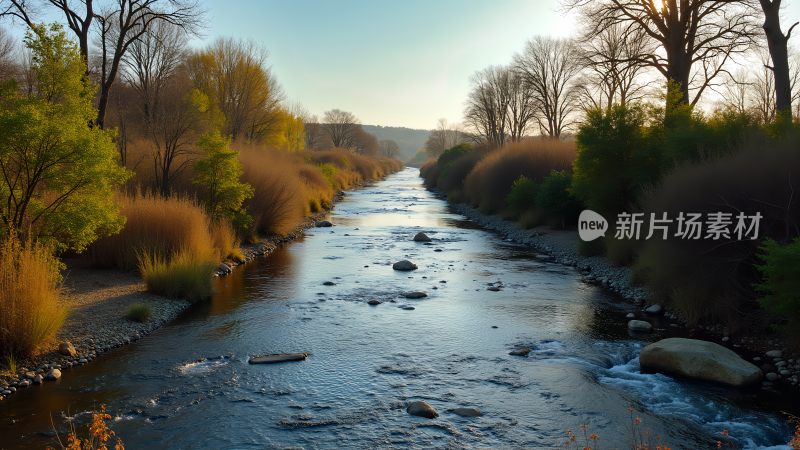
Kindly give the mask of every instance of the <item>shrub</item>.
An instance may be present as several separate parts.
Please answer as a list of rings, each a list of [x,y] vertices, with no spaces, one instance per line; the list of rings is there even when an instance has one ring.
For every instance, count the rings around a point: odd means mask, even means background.
[[[788,242],[796,238],[800,225],[800,205],[793,201],[792,182],[800,177],[800,154],[796,151],[797,141],[788,141],[778,145],[757,145],[717,160],[680,168],[664,178],[658,187],[647,192],[643,197],[644,213],[668,214],[673,220],[680,213],[707,213],[716,212],[731,213],[734,219],[739,212],[749,214],[762,213],[759,234],[761,238],[771,238],[781,242]],[[674,238],[668,240],[654,239],[643,241],[636,266],[638,274],[660,300],[668,302],[693,323],[706,318],[727,322],[731,325],[741,325],[741,319],[754,316],[750,312],[759,305],[752,300],[756,296],[751,284],[757,280],[758,273],[755,268],[758,240],[687,240]]]
[[[130,306],[126,315],[126,318],[131,321],[142,323],[147,322],[150,318],[152,314],[152,310],[148,305],[139,303]]]
[[[543,211],[551,225],[558,226],[562,228],[566,227],[566,223],[575,223],[579,214],[582,209],[582,205],[569,191],[572,179],[571,173],[565,170],[557,171],[554,170],[540,182],[536,196],[535,203],[537,208]]]
[[[202,152],[202,157],[194,163],[195,176],[192,182],[200,187],[201,194],[207,214],[214,220],[230,219],[240,228],[244,229],[249,226],[250,218],[243,209],[242,203],[253,195],[253,188],[240,180],[242,169],[235,150],[229,148],[230,143],[228,139],[223,137],[217,132],[205,134],[200,140],[198,146]]]
[[[762,277],[762,281],[756,286],[757,291],[763,294],[761,301],[768,309],[789,318],[792,323],[800,322],[800,276],[800,239],[796,239],[789,244],[781,245],[773,239],[767,239],[760,248],[760,263],[757,267]]]
[[[464,197],[464,182],[469,174],[484,156],[485,152],[480,149],[472,147],[466,144],[461,144],[446,151],[439,157],[438,164],[438,172],[437,188],[448,195],[449,198],[454,201],[463,201]]]
[[[113,421],[113,417],[107,413],[106,405],[101,405],[99,411],[93,411],[91,422],[86,426],[86,436],[81,439],[73,421],[69,421],[69,431],[66,437],[66,447],[62,444],[60,438],[58,440],[60,447],[65,450],[107,450],[111,440],[116,437],[116,433],[110,428],[108,422]],[[114,443],[114,450],[124,450],[124,445],[121,439],[117,437]],[[53,450],[49,446],[47,450]]]
[[[217,233],[215,239],[210,231],[212,224],[202,207],[192,200],[175,196],[166,199],[154,195],[123,196],[119,200],[122,214],[126,219],[125,226],[119,234],[101,239],[93,244],[90,248],[89,254],[95,264],[102,267],[115,267],[126,270],[134,270],[138,264],[138,255],[143,253],[162,258],[166,258],[182,250],[188,250],[197,254],[210,254],[214,252],[215,244],[225,247],[231,246],[230,242]],[[228,253],[225,248],[219,248],[220,257]]]
[[[506,202],[511,213],[518,217],[522,213],[532,209],[536,206],[537,193],[539,188],[536,182],[524,176],[521,176],[513,183],[512,188],[507,197]]]
[[[50,248],[29,240],[21,242],[13,231],[0,242],[0,354],[27,357],[34,354],[53,339],[66,318],[66,309],[59,304],[60,289],[60,262],[53,255]]]
[[[470,202],[486,213],[496,213],[506,207],[505,202],[514,182],[522,175],[538,183],[554,170],[568,170],[574,161],[576,152],[574,143],[550,139],[530,139],[507,145],[500,149],[489,153],[477,163],[464,182],[466,196]]]
[[[573,194],[590,208],[601,213],[615,214],[626,209],[637,197],[644,186],[656,180],[661,166],[660,155],[648,149],[644,126],[646,117],[642,108],[635,106],[614,106],[609,111],[598,109],[588,111],[584,123],[580,128],[577,137],[578,154],[574,166],[572,189]]]
[[[241,149],[239,156],[244,169],[243,180],[255,188],[253,197],[246,202],[247,211],[253,218],[250,235],[254,236],[259,235],[266,236],[287,234],[298,226],[304,220],[307,203],[304,194],[304,187],[295,165],[288,156],[256,148]]]
[[[139,268],[149,292],[173,298],[183,298],[193,302],[201,301],[210,298],[213,292],[212,279],[213,272],[217,266],[215,255],[198,253],[187,250],[183,250],[168,258],[150,253],[141,253],[139,260]]]

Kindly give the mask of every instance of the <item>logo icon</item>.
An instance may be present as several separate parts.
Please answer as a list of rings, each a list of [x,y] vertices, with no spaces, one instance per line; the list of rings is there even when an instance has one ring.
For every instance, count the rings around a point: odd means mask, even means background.
[[[591,210],[582,210],[579,216],[578,225],[579,238],[584,241],[592,241],[602,236],[604,237],[606,232],[608,229],[608,222],[603,216]]]

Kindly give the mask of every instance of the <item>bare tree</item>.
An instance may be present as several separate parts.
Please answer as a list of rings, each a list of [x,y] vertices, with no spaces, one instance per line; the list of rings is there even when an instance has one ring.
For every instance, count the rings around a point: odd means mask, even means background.
[[[469,136],[465,133],[456,125],[448,123],[446,119],[442,118],[438,120],[436,129],[431,132],[424,145],[425,151],[432,157],[438,157],[446,150],[469,140]]]
[[[379,145],[380,153],[384,156],[392,158],[396,158],[400,153],[400,148],[396,141],[392,140],[380,140]]]
[[[768,63],[769,55],[762,55],[762,65],[761,69],[755,71],[750,83],[751,102],[752,108],[756,116],[762,123],[766,124],[771,122],[775,119],[777,110],[776,97],[776,84],[775,73],[768,68]]]
[[[645,84],[640,83],[640,77],[646,68],[641,62],[642,56],[656,51],[648,46],[649,40],[643,30],[638,29],[628,32],[622,24],[616,24],[603,30],[600,34],[583,36],[585,44],[581,47],[584,63],[588,72],[581,84],[584,100],[588,107],[594,108],[607,109],[616,104],[624,105],[630,101],[638,100],[644,97]]]
[[[515,67],[522,74],[532,93],[536,120],[543,135],[557,138],[573,124],[573,117],[579,106],[579,96],[578,81],[581,70],[579,49],[572,40],[537,37],[528,42],[523,53],[515,57]]]
[[[772,64],[765,66],[773,72],[776,98],[775,103],[775,109],[790,118],[792,111],[792,86],[788,48],[788,42],[794,29],[800,22],[795,22],[784,35],[780,23],[780,9],[782,0],[758,0],[764,15],[763,28],[765,33]]]
[[[468,97],[465,112],[465,124],[493,148],[501,147],[506,142],[508,121],[507,119],[510,96],[508,85],[509,69],[501,66],[492,66],[478,72],[470,79],[472,87]]]
[[[0,81],[14,78],[16,70],[14,58],[15,47],[16,45],[14,41],[7,33],[4,29],[0,28]]]
[[[626,32],[642,31],[659,46],[662,51],[641,55],[634,59],[658,70],[665,78],[679,89],[681,103],[695,105],[705,90],[714,84],[717,77],[726,72],[726,64],[733,55],[747,51],[755,35],[751,9],[731,0],[664,0],[657,2],[650,0],[568,0],[567,4],[574,8],[580,8],[590,26],[589,33],[598,34],[611,27],[621,25]]]
[[[752,75],[748,70],[740,69],[738,71],[729,74],[729,81],[724,84],[724,89],[722,93],[723,102],[721,102],[724,109],[732,110],[740,114],[746,114],[750,108],[750,99],[753,82]]]
[[[356,144],[356,140],[360,126],[357,118],[352,113],[336,109],[325,111],[321,128],[330,140],[333,146],[339,148],[354,148]]]
[[[100,61],[98,109],[97,125],[103,128],[111,88],[118,78],[119,67],[130,46],[135,42],[153,25],[160,22],[167,22],[182,28],[185,32],[194,33],[200,26],[203,13],[196,0],[111,0],[99,7],[94,0],[47,0],[46,4],[59,10],[63,15],[67,24],[77,37],[81,54],[87,63],[87,73],[90,73],[89,40],[91,28],[95,21],[99,23],[100,41]],[[9,0],[0,7],[0,15],[7,15],[21,20],[32,29],[38,20],[32,16],[36,12],[26,0]]]
[[[535,104],[533,100],[534,91],[531,84],[526,82],[524,74],[516,70],[510,69],[505,79],[506,87],[509,93],[506,118],[507,123],[506,127],[509,137],[512,142],[520,141],[526,134],[535,118],[536,112]]]
[[[152,126],[155,112],[158,108],[158,103],[170,78],[174,75],[184,60],[187,41],[187,36],[183,29],[168,22],[158,22],[152,26],[137,40],[133,42],[122,61],[123,65],[123,79],[133,87],[139,95],[139,101],[146,128]]]

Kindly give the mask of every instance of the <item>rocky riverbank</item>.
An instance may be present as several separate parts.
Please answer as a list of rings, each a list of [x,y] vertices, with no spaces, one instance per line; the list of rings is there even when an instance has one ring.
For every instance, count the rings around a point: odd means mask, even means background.
[[[714,325],[690,327],[678,316],[660,305],[650,304],[651,297],[647,289],[634,285],[632,271],[629,267],[615,266],[604,256],[582,256],[578,250],[579,240],[577,232],[573,230],[554,230],[544,227],[525,229],[518,224],[493,215],[486,215],[468,205],[450,203],[451,209],[487,229],[500,233],[507,240],[532,247],[553,261],[574,267],[582,273],[584,282],[599,285],[641,308],[639,314],[628,314],[625,320],[648,323],[648,317],[663,316],[671,328],[684,328],[689,336],[699,336],[714,341],[748,357],[764,374],[763,388],[770,389],[785,387],[796,390],[800,387],[800,352],[790,350],[786,342],[776,337],[750,336],[739,334],[731,336],[723,325]]]
[[[66,262],[68,267],[64,274],[64,302],[69,310],[68,318],[60,331],[51,351],[40,354],[34,358],[14,362],[10,369],[0,375],[0,400],[22,389],[50,381],[55,381],[68,372],[69,368],[87,364],[103,353],[136,341],[173,320],[190,307],[191,303],[183,299],[171,299],[148,293],[145,284],[136,274],[113,270],[100,270],[84,267],[85,262],[78,259]],[[241,248],[244,257],[242,261],[223,261],[213,276],[227,276],[237,267],[260,257],[268,255],[281,245],[293,241],[302,235],[306,229],[317,226],[324,226],[324,218],[329,212],[325,211],[306,218],[302,223],[286,235],[267,238],[257,243],[243,244]],[[133,304],[143,304],[149,308],[151,315],[147,321],[140,323],[125,318],[128,310]],[[340,191],[335,198],[336,203],[345,195]]]

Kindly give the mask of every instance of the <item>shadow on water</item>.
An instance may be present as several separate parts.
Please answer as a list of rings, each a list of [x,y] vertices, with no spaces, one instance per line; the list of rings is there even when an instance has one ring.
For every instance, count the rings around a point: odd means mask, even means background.
[[[306,237],[217,281],[217,293],[211,301],[197,305],[173,323],[127,347],[113,351],[86,366],[67,370],[60,381],[24,390],[0,403],[0,449],[42,448],[52,442],[49,412],[62,424],[61,411],[83,412],[105,402],[116,417],[113,426],[129,448],[372,448],[411,447],[554,448],[564,441],[566,429],[585,423],[601,435],[603,448],[627,448],[630,434],[628,404],[635,405],[648,429],[676,448],[712,448],[717,432],[727,428],[744,448],[759,448],[786,443],[789,431],[778,410],[797,407],[797,400],[755,391],[738,391],[639,372],[637,351],[650,340],[686,331],[664,327],[651,337],[629,336],[624,317],[631,307],[594,286],[583,283],[573,269],[537,259],[532,251],[506,242],[468,222],[422,188],[416,170],[408,169],[377,184],[349,194],[332,214],[333,228],[308,230]],[[263,366],[246,364],[250,354],[309,351],[306,362]],[[441,413],[435,421],[406,415],[406,401],[425,399]],[[392,271],[391,262],[406,258],[416,262],[420,269],[409,274]],[[482,417],[462,418],[449,411],[459,407],[480,408]],[[411,242],[412,235],[423,230],[434,239],[430,245]],[[412,290],[426,291],[428,298],[409,301],[400,294]],[[509,356],[509,351],[522,345],[532,348],[527,357]],[[375,307],[366,303],[371,298],[383,302]]]

